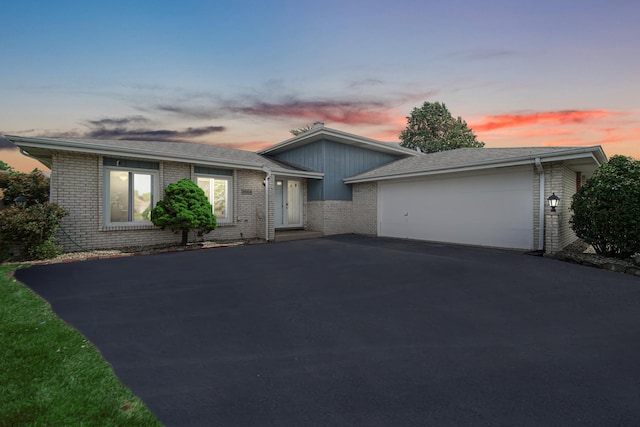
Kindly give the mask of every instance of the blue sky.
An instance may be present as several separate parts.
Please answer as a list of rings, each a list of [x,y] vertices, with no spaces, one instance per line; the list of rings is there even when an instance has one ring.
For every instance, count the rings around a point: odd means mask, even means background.
[[[640,25],[640,3],[616,0],[554,1],[346,1],[119,1],[99,2],[0,0],[3,22],[0,28],[0,133],[36,136],[187,140],[256,150],[291,137],[289,130],[320,120],[330,127],[386,141],[396,141],[412,109],[426,101],[443,101],[455,116],[462,116],[487,147],[559,145],[602,145],[607,155],[626,154],[640,159]],[[37,164],[23,161],[14,150],[2,148],[0,158],[27,171]]]

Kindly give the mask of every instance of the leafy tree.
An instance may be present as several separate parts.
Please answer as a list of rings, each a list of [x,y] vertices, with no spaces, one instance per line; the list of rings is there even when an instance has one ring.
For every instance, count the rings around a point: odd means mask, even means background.
[[[570,222],[574,231],[579,238],[592,245],[598,254],[620,258],[626,258],[640,251],[640,161],[625,156],[615,155],[607,163],[600,166],[586,184],[579,189],[572,199],[571,208],[574,214]]]
[[[0,174],[0,188],[4,194],[3,201],[6,206],[13,204],[16,197],[22,195],[26,198],[28,205],[48,202],[49,198],[49,179],[39,171],[34,169],[30,174],[12,171]]]
[[[476,148],[484,147],[484,143],[477,140],[476,136],[461,117],[454,118],[446,107],[444,103],[435,102],[435,103],[426,102],[419,108],[414,108],[410,116],[407,116],[407,128],[400,133],[401,146],[412,149],[418,148],[423,152],[429,153],[467,147]]]
[[[182,245],[187,246],[189,230],[196,230],[199,237],[217,228],[216,218],[212,211],[212,206],[203,190],[192,181],[188,179],[183,179],[175,183],[168,185],[165,191],[165,198],[157,203],[151,212],[151,220],[154,225],[169,229],[175,232],[182,232]]]
[[[13,171],[13,168],[3,161],[0,160],[0,170],[5,171]]]

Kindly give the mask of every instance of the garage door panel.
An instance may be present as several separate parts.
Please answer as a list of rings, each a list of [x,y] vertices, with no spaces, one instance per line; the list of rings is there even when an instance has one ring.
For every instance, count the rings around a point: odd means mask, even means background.
[[[380,184],[379,213],[379,234],[383,236],[396,237],[501,247],[529,249],[533,248],[533,218],[532,171],[528,168],[498,173],[487,173],[470,176],[464,176],[404,182],[384,182]]]

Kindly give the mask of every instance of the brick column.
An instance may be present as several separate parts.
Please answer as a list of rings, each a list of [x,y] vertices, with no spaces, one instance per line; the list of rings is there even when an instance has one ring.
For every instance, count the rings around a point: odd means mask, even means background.
[[[560,242],[560,215],[557,213],[547,213],[545,216],[545,252],[550,254],[554,254],[560,250],[559,246]]]

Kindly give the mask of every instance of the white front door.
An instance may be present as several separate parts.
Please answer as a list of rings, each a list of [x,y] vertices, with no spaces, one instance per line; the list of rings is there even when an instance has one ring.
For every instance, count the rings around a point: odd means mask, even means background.
[[[288,179],[275,179],[275,228],[300,227],[303,225],[302,216],[302,183],[300,180]]]

